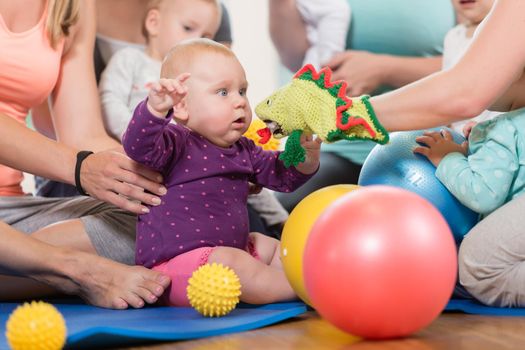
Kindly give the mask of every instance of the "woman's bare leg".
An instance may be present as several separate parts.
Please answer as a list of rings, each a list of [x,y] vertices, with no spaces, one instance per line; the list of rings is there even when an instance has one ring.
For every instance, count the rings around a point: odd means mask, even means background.
[[[169,284],[169,278],[157,272],[138,266],[128,266],[97,256],[80,220],[71,220],[49,226],[36,232],[30,237],[15,230],[4,223],[0,223],[0,272],[13,275],[22,275],[43,283],[27,280],[23,282],[5,277],[0,277],[0,298],[29,296],[28,292],[34,290],[33,297],[50,295],[51,290],[48,285],[59,291],[80,296],[93,305],[111,308],[142,307],[145,302],[150,303],[155,302]]]

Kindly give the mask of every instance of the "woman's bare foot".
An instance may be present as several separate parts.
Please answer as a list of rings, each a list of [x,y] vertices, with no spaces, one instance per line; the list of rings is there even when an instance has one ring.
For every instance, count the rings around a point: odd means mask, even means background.
[[[142,308],[146,303],[151,304],[156,302],[170,283],[170,278],[155,271],[139,266],[128,266],[96,255],[68,249],[64,249],[59,269],[64,277],[49,276],[44,281],[68,294],[79,295],[90,304],[101,307],[119,309],[125,309],[129,306],[136,308]]]

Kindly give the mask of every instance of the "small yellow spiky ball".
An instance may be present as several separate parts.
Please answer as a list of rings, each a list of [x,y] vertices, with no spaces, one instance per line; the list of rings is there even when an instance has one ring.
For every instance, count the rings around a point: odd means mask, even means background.
[[[260,119],[254,117],[248,129],[244,134],[244,136],[250,139],[255,142],[255,144],[261,147],[265,150],[270,150],[274,151],[279,149],[280,141],[272,135],[267,143],[263,144],[259,143],[260,137],[256,132],[261,129],[266,128],[266,124]]]
[[[40,301],[33,301],[17,307],[11,314],[6,324],[6,337],[9,345],[12,350],[58,350],[63,348],[66,340],[66,325],[64,319],[59,311],[51,304]]]
[[[191,306],[204,316],[211,317],[218,317],[226,315],[234,309],[238,303],[241,292],[241,287],[239,279],[233,270],[220,264],[213,263],[211,264],[206,264],[202,266],[191,275],[187,289],[187,295]]]

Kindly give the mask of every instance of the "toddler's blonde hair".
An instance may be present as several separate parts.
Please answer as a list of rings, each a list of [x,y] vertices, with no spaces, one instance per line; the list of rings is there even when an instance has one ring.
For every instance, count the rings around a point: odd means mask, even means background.
[[[154,9],[155,9],[159,10],[161,6],[162,3],[169,1],[176,1],[174,0],[147,0],[146,10],[144,14],[144,17],[142,23],[142,33],[146,40],[148,39],[148,32],[145,25],[145,22],[149,12]],[[202,1],[211,4],[215,6],[219,17],[219,24],[222,17],[222,8],[220,2],[220,0],[191,0],[194,1]]]

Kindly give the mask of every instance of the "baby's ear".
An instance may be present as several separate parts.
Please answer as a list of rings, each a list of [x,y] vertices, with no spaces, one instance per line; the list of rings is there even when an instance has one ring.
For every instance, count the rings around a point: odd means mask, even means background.
[[[186,121],[188,118],[188,110],[186,104],[186,100],[185,98],[173,106],[173,113],[174,119],[182,121]]]
[[[159,10],[154,8],[155,9],[151,9],[147,12],[143,25],[143,33],[146,38],[149,38],[150,36],[154,36],[158,35],[160,28],[160,14]]]

